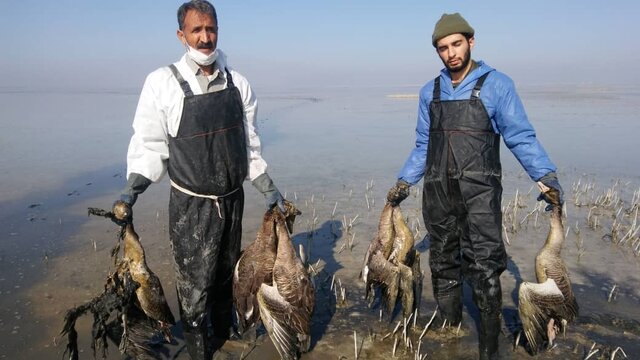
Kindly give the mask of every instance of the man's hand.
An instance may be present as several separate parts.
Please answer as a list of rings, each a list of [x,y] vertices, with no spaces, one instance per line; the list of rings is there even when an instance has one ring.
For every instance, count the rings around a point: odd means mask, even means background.
[[[135,203],[139,194],[143,193],[150,185],[153,182],[142,175],[135,173],[130,173],[125,188],[120,196],[119,200],[125,203],[131,208]],[[114,204],[118,202],[118,199]]]
[[[285,212],[284,199],[283,197],[267,173],[263,173],[251,182],[255,188],[263,194],[265,198],[267,211],[268,210],[277,205],[283,213]]]
[[[550,172],[539,179],[537,183],[541,192],[541,193],[538,197],[538,201],[545,200],[549,204],[545,210],[547,211],[551,210],[552,205],[544,195],[544,193],[552,189],[558,191],[559,195],[559,204],[561,207],[564,203],[564,192],[558,180],[555,172]]]
[[[387,201],[393,206],[397,206],[405,199],[409,196],[410,192],[410,184],[402,180],[398,180],[396,184],[390,189],[387,195]]]

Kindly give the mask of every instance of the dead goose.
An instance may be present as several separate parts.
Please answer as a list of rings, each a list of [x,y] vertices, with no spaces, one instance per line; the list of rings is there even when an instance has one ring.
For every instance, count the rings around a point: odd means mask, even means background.
[[[364,259],[363,268],[361,272],[361,278],[365,284],[365,298],[369,299],[371,305],[373,302],[375,294],[375,288],[381,285],[383,293],[384,301],[387,307],[387,311],[391,314],[395,306],[399,290],[400,272],[397,266],[388,260],[394,248],[395,234],[393,219],[394,208],[387,202],[382,211],[379,222],[378,230],[376,235],[370,244]]]
[[[578,313],[578,305],[572,291],[567,270],[561,256],[561,252],[564,240],[564,228],[562,222],[562,206],[559,200],[559,192],[554,189],[549,189],[542,194],[552,206],[550,220],[550,229],[545,244],[536,257],[535,263],[537,283],[522,283],[519,289],[519,304],[518,308],[524,331],[532,352],[536,353],[540,345],[546,340],[550,348],[559,328],[564,329],[567,323],[575,319]]]
[[[395,231],[395,238],[393,244],[393,249],[389,259],[390,262],[398,266],[400,277],[400,294],[402,299],[403,315],[407,319],[415,309],[415,305],[414,301],[416,296],[414,286],[416,280],[414,276],[421,278],[421,273],[415,274],[413,269],[411,268],[416,258],[416,252],[414,249],[414,239],[413,234],[407,225],[404,219],[399,206],[396,206],[393,211],[393,224]]]
[[[275,207],[265,212],[262,225],[257,234],[255,241],[246,247],[242,253],[235,267],[233,281],[233,299],[236,310],[240,334],[245,332],[256,324],[260,317],[257,296],[258,291],[262,283],[272,285],[273,269],[276,258],[277,243],[276,238],[276,224],[275,213],[280,211]],[[290,202],[285,200],[285,218],[288,230],[292,232],[294,218],[302,213]]]
[[[282,359],[298,359],[300,352],[307,352],[310,347],[310,334],[311,318],[315,304],[315,294],[310,276],[302,261],[298,258],[285,225],[285,218],[277,211],[276,220],[277,254],[273,270],[273,285],[262,284],[257,295],[261,319],[267,330],[275,347],[279,353]]]

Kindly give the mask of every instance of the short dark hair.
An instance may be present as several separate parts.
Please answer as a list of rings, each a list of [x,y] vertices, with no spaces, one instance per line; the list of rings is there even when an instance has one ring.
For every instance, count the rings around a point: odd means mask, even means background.
[[[178,10],[177,15],[178,24],[180,30],[183,30],[184,25],[184,21],[186,14],[189,10],[194,10],[200,13],[207,14],[211,16],[217,24],[217,14],[215,9],[213,5],[209,2],[205,0],[192,0],[182,4]]]

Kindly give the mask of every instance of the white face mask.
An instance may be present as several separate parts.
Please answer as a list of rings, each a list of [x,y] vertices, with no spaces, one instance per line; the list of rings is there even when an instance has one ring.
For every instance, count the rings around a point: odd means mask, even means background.
[[[207,55],[195,49],[188,45],[185,45],[187,49],[187,54],[192,60],[198,64],[203,66],[207,66],[213,64],[216,60],[218,56],[218,51],[216,48],[211,54]]]

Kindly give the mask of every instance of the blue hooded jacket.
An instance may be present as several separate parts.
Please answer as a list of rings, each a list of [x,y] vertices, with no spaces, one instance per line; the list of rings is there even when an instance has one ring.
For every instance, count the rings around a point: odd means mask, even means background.
[[[551,161],[536,137],[535,131],[528,119],[521,101],[515,89],[513,81],[506,75],[487,65],[482,61],[478,61],[475,69],[454,89],[448,70],[441,70],[441,101],[470,99],[472,90],[478,78],[486,73],[490,72],[482,87],[480,98],[484,105],[490,118],[495,132],[502,136],[506,145],[521,164],[532,180],[537,181],[549,172],[556,171],[556,167]],[[434,79],[421,88],[419,99],[418,118],[416,130],[416,144],[399,174],[398,178],[412,185],[420,181],[425,174],[430,125],[429,106],[433,98]]]

